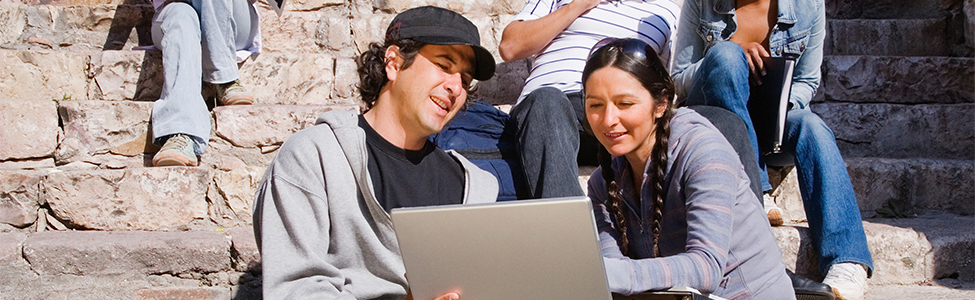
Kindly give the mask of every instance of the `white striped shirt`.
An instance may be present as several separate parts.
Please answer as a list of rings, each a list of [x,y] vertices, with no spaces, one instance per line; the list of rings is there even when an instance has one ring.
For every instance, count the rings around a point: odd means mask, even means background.
[[[547,45],[534,58],[532,68],[518,101],[535,89],[547,86],[555,87],[565,92],[581,91],[581,77],[590,48],[605,37],[629,38],[638,38],[648,43],[658,52],[665,66],[669,66],[672,40],[675,35],[679,8],[672,0],[633,0],[611,1],[604,0],[596,7],[580,16]],[[573,1],[571,0],[528,0],[523,10],[516,15],[514,20],[536,20]]]

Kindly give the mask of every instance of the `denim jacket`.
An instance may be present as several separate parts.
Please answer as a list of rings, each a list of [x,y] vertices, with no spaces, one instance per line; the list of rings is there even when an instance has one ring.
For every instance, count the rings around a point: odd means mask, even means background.
[[[825,8],[823,0],[778,0],[778,12],[777,23],[772,30],[769,43],[770,53],[774,58],[788,55],[798,57],[792,80],[793,84],[790,99],[794,109],[806,109],[820,84],[825,32]],[[734,0],[685,0],[682,10],[678,30],[673,66],[673,75],[679,95],[685,95],[692,82],[702,59],[707,51],[718,42],[728,41],[737,29]]]

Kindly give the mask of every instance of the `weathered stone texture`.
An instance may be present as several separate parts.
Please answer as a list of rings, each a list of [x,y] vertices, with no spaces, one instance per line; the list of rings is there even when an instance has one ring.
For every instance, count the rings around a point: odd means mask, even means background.
[[[330,9],[325,10],[318,22],[315,34],[315,41],[319,47],[329,50],[339,56],[353,58],[357,53],[353,45],[351,21],[352,17],[347,9]]]
[[[165,288],[150,288],[137,291],[133,299],[144,300],[189,300],[222,299],[231,299],[230,288],[198,287],[167,287]]]
[[[469,18],[488,15],[509,14],[517,13],[524,5],[525,1],[521,0],[489,0],[483,1],[463,0],[459,1],[441,0],[388,0],[384,1],[373,1],[374,7],[382,11],[387,11],[394,14],[416,7],[430,5],[446,8],[463,14]]]
[[[205,273],[229,271],[231,267],[230,252],[230,241],[222,234],[211,232],[112,232],[90,231],[44,231],[29,237],[24,243],[24,256],[36,272],[42,275],[70,274],[75,275],[112,275],[129,273],[148,274],[162,274]]]
[[[0,100],[0,151],[0,160],[25,159],[50,157],[54,155],[54,150],[57,146],[59,130],[56,106],[55,101],[5,100]]]
[[[250,166],[246,165],[238,159],[235,167],[220,166],[225,167],[215,171],[213,182],[213,186],[209,197],[212,205],[223,204],[223,210],[217,215],[221,220],[234,221],[245,224],[252,224],[252,204],[254,200],[254,195],[258,185],[264,173],[265,168],[258,166]]]
[[[281,144],[293,133],[303,128],[313,125],[318,116],[328,110],[342,110],[357,109],[352,106],[283,105],[253,105],[249,106],[226,106],[213,109],[217,125],[216,135],[226,139],[236,146],[249,148]]]
[[[902,228],[910,228],[921,233],[931,243],[933,260],[928,262],[934,270],[934,278],[956,278],[967,282],[975,281],[975,263],[972,256],[975,251],[975,230],[958,230],[963,228],[970,229],[975,227],[975,218],[959,216],[948,213],[921,214],[913,218],[895,219],[872,219],[871,222],[880,223]]]
[[[111,168],[130,167],[145,167],[143,153],[154,152],[159,148],[151,144],[150,119],[152,102],[118,101],[61,101],[59,109],[64,129],[64,139],[57,150],[56,158],[59,165],[82,161]]]
[[[908,284],[917,284],[933,278],[933,267],[930,263],[932,258],[932,246],[925,236],[909,228],[903,228],[868,222],[864,222],[864,228],[870,248],[874,264],[873,277],[867,281],[871,285]]]
[[[345,0],[295,0],[291,1],[288,1],[284,9],[286,11],[306,11],[317,10],[329,6],[340,5],[345,3]],[[266,0],[261,2],[266,3]]]
[[[89,99],[110,100],[153,100],[158,99],[162,84],[161,55],[158,51],[102,51],[92,55],[90,61],[90,72],[93,77]],[[148,88],[145,83],[159,83]],[[148,79],[159,76],[157,81]],[[149,55],[154,52],[158,55]],[[147,67],[144,72],[143,66]]]
[[[860,209],[866,217],[873,215],[876,209],[886,206],[890,203],[908,212],[927,209],[941,210],[963,215],[971,215],[975,214],[975,177],[975,161],[971,160],[888,159],[882,158],[847,158],[847,167],[857,198]]]
[[[316,31],[323,14],[321,11],[288,11],[278,17],[274,11],[269,9],[258,9],[261,19],[261,34],[263,50],[269,52],[298,53],[315,53],[320,52],[320,48],[316,43]],[[286,6],[286,11],[291,4],[290,1]]]
[[[821,279],[823,276],[819,274],[817,253],[813,247],[809,234],[809,229],[805,224],[793,226],[782,226],[772,227],[778,245],[782,253],[782,260],[788,269],[792,270],[796,273],[812,279]]]
[[[927,1],[905,0],[872,0],[868,1],[858,0],[825,0],[827,12],[827,19],[891,19],[900,18],[904,19],[917,18],[934,18],[944,16],[946,11],[966,0],[941,0]]]
[[[39,187],[43,172],[21,171],[0,171],[0,223],[5,223],[17,227],[24,227],[34,223],[38,216],[37,212],[39,207],[40,199],[40,192]]]
[[[22,260],[22,244],[27,237],[28,236],[22,233],[0,233],[0,264],[6,265],[12,262],[18,262]]]
[[[141,168],[120,170],[73,171],[50,173],[42,183],[42,190],[54,216],[73,227],[103,230],[154,230],[182,226],[198,220],[206,220],[208,208],[205,195],[211,178],[211,170],[206,168],[174,167],[163,167],[159,168]]]
[[[799,191],[797,171],[795,167],[787,167],[782,169],[768,168],[768,172],[773,188],[772,195],[776,203],[785,213],[785,221],[792,224],[803,223],[807,221],[800,191]]]
[[[336,104],[342,100],[332,99],[331,95],[334,81],[334,60],[332,56],[320,54],[277,53],[266,53],[261,55],[254,61],[245,63],[240,71],[241,83],[255,95],[257,104]]]
[[[20,42],[21,35],[26,27],[27,22],[26,15],[24,12],[26,6],[16,3],[4,2],[0,4],[0,46],[10,47],[7,45]]]
[[[888,56],[948,56],[948,48],[945,21],[943,17],[935,19],[915,19],[857,20],[828,20],[828,39],[824,53],[828,55],[865,55]]]
[[[975,104],[942,104],[920,105],[825,103],[812,105],[812,110],[818,114],[833,131],[839,148],[845,157],[933,158],[960,159],[975,159]]]
[[[494,105],[505,104],[515,104],[520,95],[526,79],[527,79],[530,67],[530,59],[525,59],[507,63],[498,63],[495,76],[488,81],[478,82],[476,91],[471,95],[470,99],[483,101]]]
[[[43,46],[48,49],[80,51],[95,51],[102,49],[116,13],[116,5],[70,6],[42,6],[30,6],[26,10],[28,25],[23,34],[24,37],[36,37],[45,41]]]
[[[255,238],[254,228],[251,226],[244,226],[229,229],[227,233],[232,239],[232,246],[236,254],[236,270],[243,272],[261,273],[261,256]]]
[[[86,55],[68,52],[39,52],[0,50],[0,98],[41,100],[82,99],[86,96],[87,86],[87,77],[86,72],[88,58]]]
[[[823,64],[823,81],[820,89],[821,93],[813,100],[818,102],[823,101],[872,103],[909,103],[913,104],[930,103],[975,103],[975,59],[969,58],[941,57],[903,57],[881,56],[825,56]]]

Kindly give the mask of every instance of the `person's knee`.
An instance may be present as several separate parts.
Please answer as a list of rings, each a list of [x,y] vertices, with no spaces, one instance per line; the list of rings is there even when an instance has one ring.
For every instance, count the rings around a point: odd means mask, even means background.
[[[732,68],[748,68],[745,53],[739,45],[733,42],[728,41],[724,42],[721,42],[710,48],[705,56],[705,63],[713,67],[721,69]]]
[[[790,131],[803,137],[819,140],[825,140],[834,141],[835,139],[834,134],[825,122],[816,114],[808,110],[791,110],[789,114]]]
[[[160,12],[160,19],[156,21],[163,23],[163,27],[167,24],[199,24],[199,17],[196,11],[189,3],[181,2],[169,2]]]

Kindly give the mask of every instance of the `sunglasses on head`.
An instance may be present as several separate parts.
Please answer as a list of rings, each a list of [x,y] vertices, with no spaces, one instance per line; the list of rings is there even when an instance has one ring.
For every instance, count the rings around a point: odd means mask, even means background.
[[[588,58],[591,59],[594,55],[605,47],[609,47],[624,54],[629,55],[644,62],[652,68],[661,79],[669,78],[669,73],[663,67],[659,57],[654,49],[648,44],[640,39],[630,38],[615,38],[609,37],[601,40],[594,45],[591,49]]]

